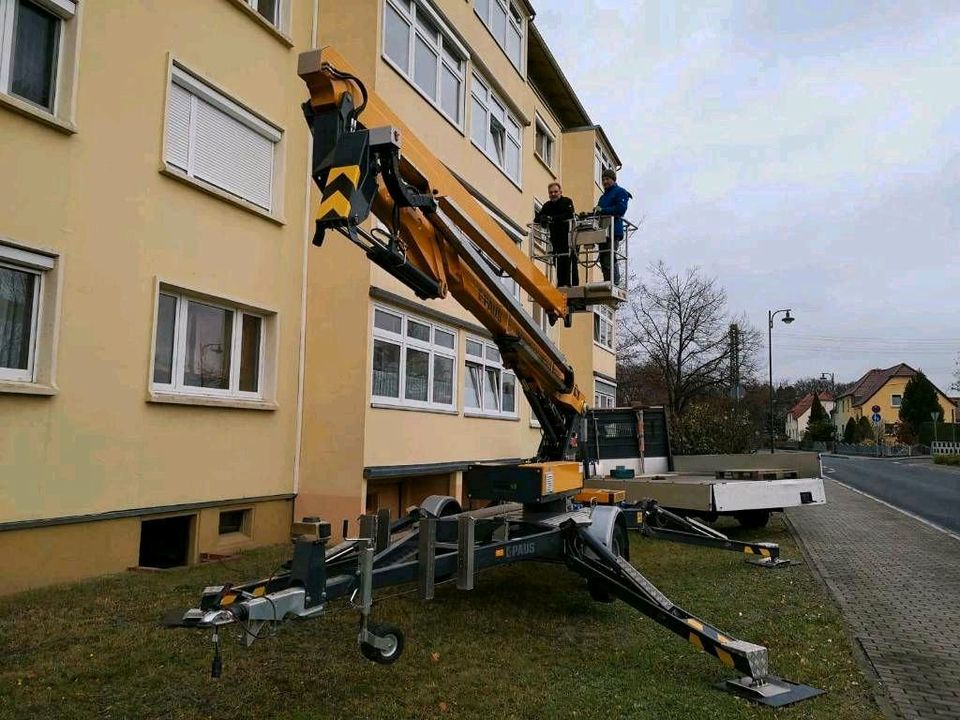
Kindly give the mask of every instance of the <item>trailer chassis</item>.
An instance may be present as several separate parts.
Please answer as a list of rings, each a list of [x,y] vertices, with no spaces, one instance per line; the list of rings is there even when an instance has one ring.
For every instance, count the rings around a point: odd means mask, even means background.
[[[293,526],[293,555],[282,571],[258,581],[205,587],[199,607],[169,612],[163,621],[170,627],[194,627],[213,631],[214,653],[211,674],[217,678],[221,673],[220,632],[227,625],[240,624],[242,641],[248,646],[264,635],[265,627],[286,621],[319,617],[333,599],[349,598],[361,616],[357,642],[364,657],[384,665],[397,661],[404,649],[403,630],[391,624],[370,622],[375,589],[415,582],[421,599],[433,599],[438,578],[454,579],[459,590],[473,590],[478,570],[523,561],[560,562],[586,579],[588,591],[595,600],[608,603],[617,597],[741,675],[725,683],[727,689],[766,705],[783,706],[821,694],[820,690],[780,679],[770,673],[767,648],[735,638],[675,605],[630,563],[626,516],[618,506],[599,506],[577,509],[565,499],[549,507],[506,504],[463,513],[454,498],[432,496],[402,519],[391,524],[388,510],[360,517],[360,534],[329,548],[330,524],[313,517]]]

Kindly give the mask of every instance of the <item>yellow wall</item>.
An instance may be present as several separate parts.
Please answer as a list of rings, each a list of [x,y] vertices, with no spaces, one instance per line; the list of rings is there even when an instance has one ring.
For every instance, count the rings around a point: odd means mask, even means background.
[[[858,406],[852,405],[852,398],[848,396],[840,399],[836,422],[838,428],[842,432],[849,418],[853,417],[857,421],[862,415],[871,420],[873,406],[878,405],[881,409],[880,414],[884,424],[894,424],[899,422],[899,406],[895,407],[892,402],[892,395],[898,395],[902,398],[907,384],[911,377],[894,377],[889,380],[875,394]],[[954,411],[954,407],[947,397],[938,391],[938,398],[941,409],[941,422],[950,422]]]

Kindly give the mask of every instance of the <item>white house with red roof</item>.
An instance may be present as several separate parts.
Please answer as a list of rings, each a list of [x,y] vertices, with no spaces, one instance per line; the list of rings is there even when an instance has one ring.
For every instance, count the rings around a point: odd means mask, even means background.
[[[801,440],[809,422],[815,395],[808,393],[792,408],[788,411],[785,424],[785,431],[788,439],[797,441]],[[820,392],[819,398],[824,409],[829,417],[834,407],[834,400],[831,394],[827,392]]]

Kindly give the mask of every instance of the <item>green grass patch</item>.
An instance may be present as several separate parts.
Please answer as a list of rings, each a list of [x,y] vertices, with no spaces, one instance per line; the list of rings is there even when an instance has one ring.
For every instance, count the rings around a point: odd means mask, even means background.
[[[158,620],[165,609],[195,604],[204,585],[267,576],[287,554],[286,546],[253,551],[231,562],[154,574],[124,574],[0,598],[0,718],[310,718],[633,718],[682,719],[773,718],[775,712],[714,689],[713,683],[733,676],[724,666],[621,602],[608,605],[591,602],[582,580],[561,565],[515,564],[482,572],[474,592],[459,592],[450,584],[439,586],[436,600],[424,604],[400,588],[381,591],[374,618],[399,625],[406,634],[406,652],[394,666],[379,666],[362,659],[356,647],[357,614],[338,603],[325,618],[280,626],[276,635],[245,649],[227,635],[222,679],[208,678],[212,649],[208,632],[159,628]],[[739,638],[767,645],[776,674],[827,690],[829,694],[775,713],[777,718],[881,719],[868,684],[851,654],[838,611],[803,565],[770,570],[747,566],[738,554],[632,536],[632,562],[680,606]],[[801,557],[779,518],[762,532],[730,531],[734,535],[780,542],[785,557]]]
[[[941,455],[933,455],[934,463],[942,465],[956,466],[960,466],[960,455]]]

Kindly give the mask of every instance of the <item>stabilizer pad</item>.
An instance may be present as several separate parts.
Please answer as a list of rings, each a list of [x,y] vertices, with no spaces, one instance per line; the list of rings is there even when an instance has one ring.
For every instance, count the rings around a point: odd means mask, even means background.
[[[166,611],[161,618],[161,625],[168,628],[179,627],[196,627],[203,613],[197,609],[183,608],[178,608]]]
[[[717,685],[717,687],[758,703],[772,707],[783,707],[824,694],[825,691],[805,685],[794,683],[775,676],[768,676],[763,684],[756,685],[751,677],[747,676],[734,680],[728,680]]]

